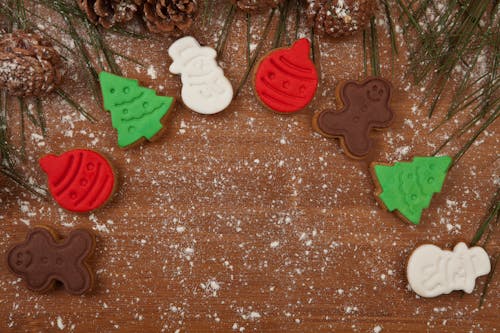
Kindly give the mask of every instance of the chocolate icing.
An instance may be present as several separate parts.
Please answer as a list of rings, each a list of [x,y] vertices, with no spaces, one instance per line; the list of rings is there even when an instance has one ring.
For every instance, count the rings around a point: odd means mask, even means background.
[[[340,86],[340,97],[343,107],[341,111],[329,110],[322,111],[316,119],[318,129],[326,136],[335,137],[340,137],[343,141],[343,145],[352,156],[357,158],[361,158],[367,155],[372,145],[372,141],[369,135],[373,129],[380,129],[388,127],[392,122],[394,115],[389,105],[391,97],[391,85],[389,81],[381,78],[370,78],[360,83],[357,81],[347,81]]]
[[[90,231],[83,229],[77,229],[71,232],[68,238],[62,241],[58,241],[54,232],[45,227],[38,227],[29,232],[25,241],[12,247],[8,253],[8,267],[14,273],[24,278],[29,289],[42,292],[51,288],[56,281],[63,283],[67,292],[77,295],[83,294],[91,288],[93,283],[93,274],[85,261],[93,252],[95,241],[94,235]]]

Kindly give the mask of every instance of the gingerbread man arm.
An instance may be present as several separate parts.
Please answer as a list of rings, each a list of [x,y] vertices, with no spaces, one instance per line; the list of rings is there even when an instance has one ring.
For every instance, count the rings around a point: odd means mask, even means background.
[[[73,231],[72,231],[65,243],[60,247],[59,256],[63,268],[60,273],[61,279],[66,289],[69,293],[78,295],[83,293],[90,289],[93,281],[93,276],[86,262],[87,258],[93,253],[95,245],[95,238],[87,229],[78,229]]]

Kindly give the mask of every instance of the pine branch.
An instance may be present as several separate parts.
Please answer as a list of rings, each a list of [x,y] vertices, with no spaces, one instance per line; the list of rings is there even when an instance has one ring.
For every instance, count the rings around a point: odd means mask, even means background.
[[[249,64],[236,90],[235,89],[234,99],[238,96],[242,88],[245,84],[256,63],[258,57],[265,42],[270,31],[272,21],[275,13],[275,9],[272,9],[269,16],[264,29],[263,35],[261,39],[256,47],[252,56]]]

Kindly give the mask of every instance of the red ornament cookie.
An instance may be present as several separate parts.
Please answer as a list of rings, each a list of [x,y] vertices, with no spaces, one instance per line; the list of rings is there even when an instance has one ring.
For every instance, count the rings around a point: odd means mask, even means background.
[[[114,192],[115,184],[115,176],[112,167],[106,159],[94,151],[82,149],[75,149],[67,152],[59,156],[49,154],[40,159],[39,163],[41,167],[48,176],[50,192],[59,205],[67,210],[75,212],[88,212],[96,209],[105,204]]]
[[[318,75],[315,67],[309,56],[310,50],[310,42],[304,38],[295,42],[291,48],[284,48],[275,50],[271,52],[262,59],[256,69],[254,80],[254,87],[257,95],[260,100],[265,106],[274,111],[287,114],[299,111],[308,105],[314,97],[318,84]]]

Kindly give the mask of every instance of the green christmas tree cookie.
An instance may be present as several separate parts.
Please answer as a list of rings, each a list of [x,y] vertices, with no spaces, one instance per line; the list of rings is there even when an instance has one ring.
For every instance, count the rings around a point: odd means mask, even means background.
[[[99,75],[104,103],[104,108],[111,113],[113,127],[118,131],[118,145],[122,148],[124,148],[137,143],[144,138],[150,140],[163,129],[162,119],[165,118],[174,102],[174,97],[157,96],[154,90],[139,86],[138,81],[133,79],[124,78],[107,72],[101,72]]]
[[[397,162],[393,165],[387,165],[376,163],[372,163],[372,174],[376,183],[378,188],[375,194],[381,203],[391,212],[397,210],[402,218],[414,224],[419,224],[420,222],[422,211],[429,206],[433,194],[440,192],[448,170],[453,160],[447,156],[440,157],[416,157],[410,162]]]

